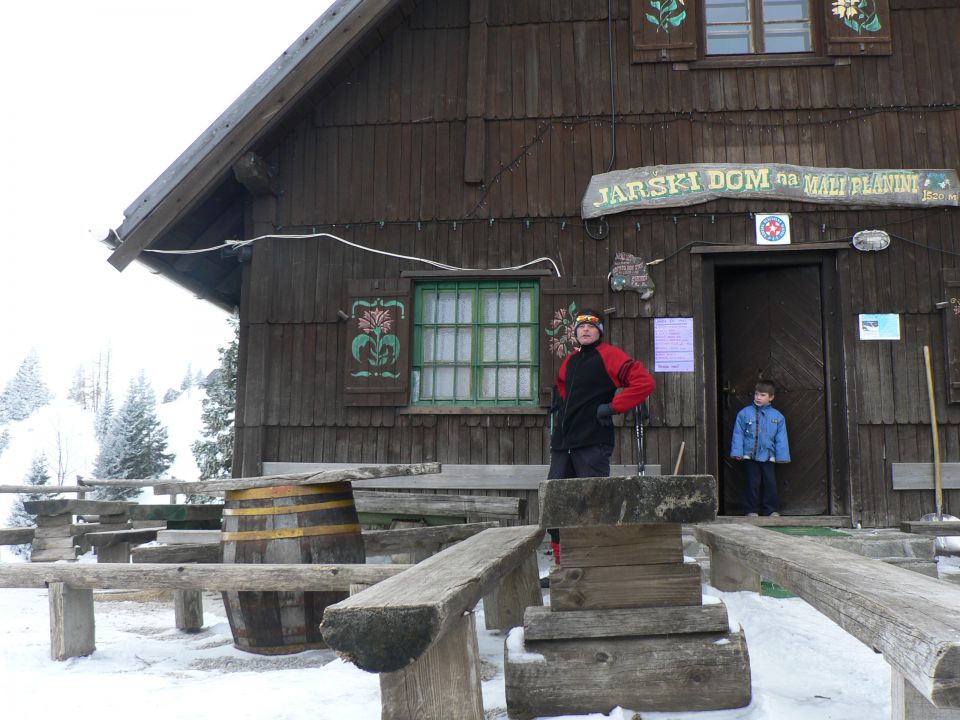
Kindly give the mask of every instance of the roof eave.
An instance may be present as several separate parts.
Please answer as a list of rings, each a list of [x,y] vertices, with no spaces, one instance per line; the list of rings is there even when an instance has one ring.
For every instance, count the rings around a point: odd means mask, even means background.
[[[215,183],[219,182],[240,156],[275,126],[304,93],[308,92],[352,45],[368,27],[396,5],[400,0],[338,0],[292,45],[165,171],[124,212],[125,219],[109,244],[117,247],[107,260],[121,272],[146,249],[199,202]]]

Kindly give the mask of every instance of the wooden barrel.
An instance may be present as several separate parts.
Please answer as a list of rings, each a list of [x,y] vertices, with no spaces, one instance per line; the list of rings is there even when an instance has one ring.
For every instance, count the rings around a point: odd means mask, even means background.
[[[284,564],[362,564],[365,560],[364,546],[350,482],[262,488],[226,492],[221,541],[221,558],[223,563]],[[254,653],[271,655],[296,653],[306,649],[326,647],[319,629],[324,608],[347,597],[346,592],[273,592],[231,591],[222,593],[235,645],[238,649]]]

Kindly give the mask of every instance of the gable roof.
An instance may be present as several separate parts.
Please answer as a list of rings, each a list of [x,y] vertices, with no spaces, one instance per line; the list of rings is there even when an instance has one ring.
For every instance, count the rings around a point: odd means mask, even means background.
[[[122,225],[103,240],[115,250],[107,260],[121,271],[136,259],[205,299],[230,310],[239,301],[239,271],[235,261],[225,264],[212,257],[143,254],[145,250],[169,245],[177,249],[213,246],[242,228],[242,190],[232,178],[231,169],[238,159],[279,125],[296,104],[319,85],[372,27],[398,5],[414,5],[407,0],[338,0],[247,89],[222,115],[195,140],[125,211]],[[206,216],[187,223],[190,214]],[[180,223],[179,234],[172,231]]]

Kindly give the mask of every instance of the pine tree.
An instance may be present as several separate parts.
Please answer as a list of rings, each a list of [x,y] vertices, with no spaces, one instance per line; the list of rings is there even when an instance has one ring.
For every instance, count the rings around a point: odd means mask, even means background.
[[[55,498],[60,496],[46,493],[20,493],[16,498],[12,506],[8,520],[8,524],[13,527],[29,527],[35,524],[34,516],[26,512],[23,502]],[[32,486],[49,485],[51,477],[48,468],[48,462],[45,454],[42,453],[34,457],[29,470],[24,480],[24,484]],[[15,554],[23,556],[29,561],[32,544],[11,545],[11,551]]]
[[[22,362],[13,379],[9,381],[0,397],[0,422],[24,420],[29,417],[34,411],[48,403],[50,399],[50,393],[41,375],[39,358],[34,350]]]
[[[100,403],[100,407],[96,413],[94,429],[96,439],[102,444],[110,429],[114,413],[114,405],[112,395],[108,388]]]
[[[194,376],[192,367],[192,363],[188,363],[187,369],[183,378],[181,381],[179,390],[187,392],[194,386]]]
[[[102,442],[94,473],[99,479],[150,479],[160,477],[171,465],[175,456],[166,452],[168,444],[168,433],[157,417],[155,394],[142,371],[137,379],[130,382],[126,399],[111,422],[109,429]],[[100,499],[122,500],[136,497],[141,491],[137,488],[99,488],[96,495]]]
[[[10,433],[8,429],[4,429],[0,434],[0,457],[3,453],[9,446],[10,442]]]
[[[75,372],[74,378],[66,397],[77,404],[83,409],[89,409],[90,399],[87,387],[84,367],[80,366]]]
[[[231,476],[234,444],[234,417],[236,398],[238,344],[238,325],[235,319],[230,320],[235,336],[228,345],[219,349],[220,365],[206,386],[206,396],[202,402],[203,437],[192,445],[192,451],[200,470],[201,479],[227,478]]]

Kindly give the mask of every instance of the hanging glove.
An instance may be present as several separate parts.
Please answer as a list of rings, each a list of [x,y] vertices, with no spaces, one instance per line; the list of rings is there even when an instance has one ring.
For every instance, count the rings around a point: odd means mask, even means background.
[[[610,427],[613,425],[613,421],[612,417],[614,413],[611,405],[607,403],[599,405],[596,411],[596,420],[599,425],[606,427]]]

